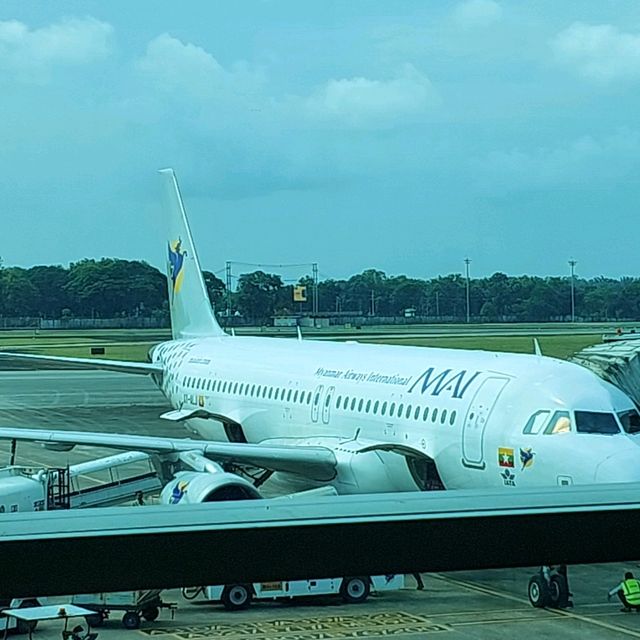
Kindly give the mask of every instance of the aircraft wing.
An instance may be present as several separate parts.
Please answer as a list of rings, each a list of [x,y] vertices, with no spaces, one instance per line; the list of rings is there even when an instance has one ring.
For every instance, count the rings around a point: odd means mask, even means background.
[[[0,428],[0,440],[16,440],[55,446],[68,446],[83,445],[144,452],[162,455],[190,451],[195,451],[215,461],[223,463],[229,462],[259,467],[270,470],[299,474],[316,481],[327,482],[335,478],[337,462],[334,453],[328,448],[320,446],[296,446],[265,444],[231,443],[188,439],[89,432],[65,431],[52,431],[40,429]]]
[[[42,367],[64,369],[93,369],[114,371],[124,373],[149,375],[150,374],[162,374],[164,369],[161,365],[150,363],[92,358],[81,358],[5,352],[0,351],[0,363],[26,365],[31,368],[38,368]]]

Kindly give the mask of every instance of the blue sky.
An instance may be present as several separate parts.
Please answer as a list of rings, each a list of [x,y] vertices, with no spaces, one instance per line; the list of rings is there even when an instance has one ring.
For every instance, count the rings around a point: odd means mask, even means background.
[[[163,264],[166,247],[157,168],[175,167],[205,268],[218,272],[227,260],[255,263],[319,263],[321,277],[346,277],[369,267],[426,278],[462,270],[464,256],[470,256],[472,275],[513,274],[564,275],[570,258],[578,260],[577,273],[583,277],[637,275],[640,271],[640,4],[634,1],[526,2],[471,0],[457,2],[311,1],[168,2],[160,0],[65,1],[5,0],[0,4],[0,191],[2,229],[0,253],[6,265],[65,264],[87,257],[111,256]],[[303,274],[294,269],[284,272],[288,278]]]

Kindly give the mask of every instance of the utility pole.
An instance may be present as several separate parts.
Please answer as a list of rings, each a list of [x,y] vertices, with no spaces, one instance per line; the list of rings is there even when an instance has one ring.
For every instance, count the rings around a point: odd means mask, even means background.
[[[231,263],[230,261],[226,261],[226,315],[228,318],[231,314],[231,290],[232,284]]]
[[[371,316],[375,316],[375,296],[373,288],[371,291],[371,305],[370,312]]]
[[[318,264],[314,262],[312,265],[313,283],[312,300],[312,304],[313,314],[315,318],[318,314],[319,310],[318,303]]]
[[[573,259],[569,259],[568,263],[570,267],[571,277],[571,283],[570,281],[571,289],[571,323],[575,322],[575,268],[577,261]]]
[[[435,293],[435,306],[436,316],[439,321],[440,317],[440,313],[439,298],[439,293],[437,290]]]
[[[471,260],[467,256],[464,260],[466,271],[466,322],[470,324],[470,279],[469,268]]]

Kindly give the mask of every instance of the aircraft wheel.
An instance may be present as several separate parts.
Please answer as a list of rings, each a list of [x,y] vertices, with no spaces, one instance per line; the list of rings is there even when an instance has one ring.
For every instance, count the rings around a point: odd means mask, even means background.
[[[233,611],[244,609],[250,606],[252,595],[251,588],[247,585],[239,584],[225,586],[221,596],[222,603],[226,610]]]
[[[344,578],[340,588],[340,595],[345,603],[354,604],[364,602],[367,598],[370,592],[370,585],[368,577],[353,577],[351,578]]]
[[[137,612],[129,611],[123,615],[122,622],[123,626],[127,629],[139,629],[141,621],[139,614]]]
[[[104,622],[104,616],[99,612],[94,613],[96,614],[88,615],[85,619],[89,627],[99,627],[103,626]]]
[[[549,606],[555,608],[560,608],[567,605],[566,604],[569,598],[567,581],[564,576],[555,574],[550,578],[548,594],[549,592]]]
[[[152,622],[156,620],[159,616],[160,610],[157,606],[151,606],[144,609],[141,613],[142,617],[147,621]]]
[[[531,605],[536,608],[543,608],[549,605],[550,599],[550,591],[548,583],[543,576],[536,574],[529,579],[528,590],[528,595]]]

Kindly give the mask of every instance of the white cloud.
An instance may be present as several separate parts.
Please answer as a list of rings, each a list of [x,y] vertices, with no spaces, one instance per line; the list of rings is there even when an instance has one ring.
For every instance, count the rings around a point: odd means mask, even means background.
[[[264,80],[261,71],[251,69],[246,63],[240,62],[226,70],[206,49],[191,43],[185,43],[166,33],[155,38],[148,43],[144,56],[136,62],[136,68],[153,81],[158,88],[168,92],[185,92],[206,99],[219,95],[221,90],[239,93],[252,91],[260,86]]]
[[[577,68],[580,74],[588,78],[604,82],[626,77],[640,76],[640,34],[625,33],[611,25],[589,25],[577,22],[559,33],[552,42],[552,47],[558,59]]]
[[[499,151],[490,153],[482,160],[476,162],[476,174],[480,183],[491,191],[496,190],[500,191],[576,187],[601,183],[613,184],[627,180],[629,175],[636,173],[640,167],[638,160],[640,149],[640,131],[624,129],[610,135],[597,138],[586,135],[558,147],[543,147],[530,151],[513,150],[507,152]]]
[[[401,123],[403,118],[421,113],[439,103],[439,97],[430,80],[410,64],[405,64],[395,78],[388,80],[374,80],[362,77],[346,79],[331,79],[305,100],[307,112],[311,117],[339,122],[354,126],[363,126],[381,124],[391,125]]]
[[[456,6],[454,13],[454,19],[460,26],[467,29],[487,27],[500,19],[502,15],[502,9],[500,5],[493,0],[468,0]]]
[[[107,23],[88,17],[83,19],[69,18],[42,28],[31,29],[23,23],[15,20],[0,21],[0,68],[16,72],[21,79],[40,81],[45,78],[52,67],[59,65],[82,65],[106,57],[110,51],[113,27]]]

